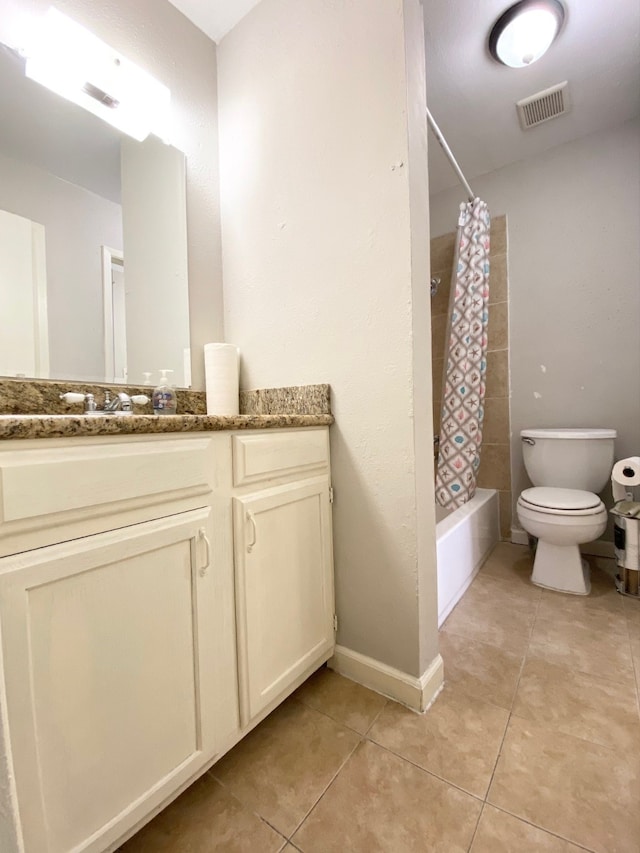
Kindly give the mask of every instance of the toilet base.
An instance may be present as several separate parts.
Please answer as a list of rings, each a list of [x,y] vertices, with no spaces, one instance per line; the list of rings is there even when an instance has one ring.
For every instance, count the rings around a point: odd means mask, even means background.
[[[578,595],[588,595],[591,589],[590,578],[590,570],[586,561],[582,559],[578,545],[556,545],[539,540],[536,552],[531,579],[532,583],[548,589]]]

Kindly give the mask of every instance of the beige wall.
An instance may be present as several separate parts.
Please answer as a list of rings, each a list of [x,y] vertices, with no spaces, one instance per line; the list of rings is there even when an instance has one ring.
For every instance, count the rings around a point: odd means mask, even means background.
[[[511,535],[511,485],[509,387],[509,323],[507,244],[507,224],[505,215],[492,216],[490,239],[490,284],[487,365],[481,461],[476,484],[481,488],[497,489],[499,493],[501,538],[509,539]],[[440,433],[442,386],[447,344],[447,333],[450,309],[451,280],[453,268],[456,231],[451,232],[431,239],[431,275],[440,279],[437,292],[431,301],[432,318],[433,404],[434,432]]]
[[[85,26],[170,88],[175,136],[170,140],[185,152],[187,159],[187,202],[191,338],[194,365],[192,386],[204,389],[204,370],[202,346],[208,340],[223,340],[221,260],[218,186],[216,75],[216,49],[214,44],[166,0],[111,0],[102,4],[87,0],[57,0],[55,7]],[[50,0],[0,0],[0,41],[12,45],[20,44],[20,29],[34,14],[42,14],[51,4]]]
[[[617,458],[640,452],[640,200],[640,122],[636,120],[555,149],[472,180],[473,190],[485,199],[493,211],[507,214],[509,229],[509,254],[512,451],[514,499],[529,484],[522,463],[519,433],[522,428],[552,426],[612,427],[618,430]],[[432,236],[450,231],[461,195],[455,190],[441,193],[431,199]]]
[[[339,644],[414,675],[421,674],[437,653],[437,635],[431,446],[428,278],[426,135],[422,26],[418,1],[382,0],[329,3],[324,0],[263,0],[218,46],[226,338],[241,347],[243,388],[330,381],[336,424],[332,429],[332,462],[335,490],[334,525]],[[411,35],[405,42],[405,22]]]

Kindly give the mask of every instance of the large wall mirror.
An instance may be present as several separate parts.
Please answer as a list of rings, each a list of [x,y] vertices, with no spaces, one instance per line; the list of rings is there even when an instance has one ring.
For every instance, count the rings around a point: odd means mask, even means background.
[[[99,119],[24,76],[24,60],[11,49],[0,45],[0,314],[0,376],[155,384],[160,369],[171,369],[174,384],[188,388],[191,383],[187,260],[185,157],[181,152],[152,136],[139,143]]]

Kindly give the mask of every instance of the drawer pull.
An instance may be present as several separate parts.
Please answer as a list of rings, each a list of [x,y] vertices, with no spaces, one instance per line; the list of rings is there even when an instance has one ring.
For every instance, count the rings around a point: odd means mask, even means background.
[[[247,522],[248,520],[252,526],[252,532],[253,536],[252,541],[248,543],[247,548],[247,552],[251,553],[256,543],[257,537],[257,528],[254,516],[252,512],[248,511],[246,515]]]
[[[210,565],[210,543],[204,528],[200,528],[198,532],[198,538],[204,543],[205,549],[205,562],[203,566],[199,569],[200,576],[204,576],[206,573]]]

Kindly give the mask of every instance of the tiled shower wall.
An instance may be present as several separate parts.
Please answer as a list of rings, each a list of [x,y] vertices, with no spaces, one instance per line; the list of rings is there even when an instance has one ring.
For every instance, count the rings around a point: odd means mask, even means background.
[[[510,452],[508,301],[507,247],[506,215],[492,218],[490,257],[490,286],[487,373],[483,441],[477,486],[499,490],[500,506],[501,535],[503,539],[511,539],[511,475]],[[454,249],[455,231],[431,239],[431,276],[441,278],[437,293],[432,299],[432,347],[434,416],[434,433],[439,434],[445,344]]]

